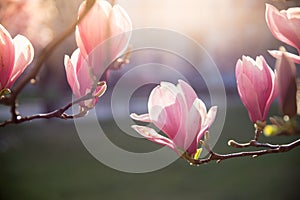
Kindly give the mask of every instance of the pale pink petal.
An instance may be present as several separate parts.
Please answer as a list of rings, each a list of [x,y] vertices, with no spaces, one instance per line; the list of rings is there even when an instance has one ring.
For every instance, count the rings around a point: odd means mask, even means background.
[[[256,60],[256,63],[258,63],[262,65],[262,69],[260,74],[256,76],[258,77],[257,78],[253,83],[254,88],[256,88],[259,95],[258,98],[260,109],[262,112],[263,114],[265,109],[265,108],[268,103],[268,100],[269,102],[271,97],[272,99],[274,88],[274,73],[268,65],[263,56],[258,56]]]
[[[128,15],[126,11],[120,6],[119,5],[115,5],[114,7],[113,5],[112,12],[110,18],[110,22],[111,26],[112,36],[119,34],[122,32],[127,32],[132,30],[132,24],[131,20]]]
[[[197,140],[196,138],[197,143],[198,145],[201,139],[202,139],[204,135],[208,130],[209,129],[208,125],[201,127],[201,129],[197,136]]]
[[[92,68],[86,62],[82,62],[82,64],[79,69],[77,73],[77,78],[80,86],[79,90],[82,97],[83,96],[89,93],[94,86],[96,86],[96,85],[98,81],[94,76],[92,70]]]
[[[199,145],[197,141],[197,136],[201,129],[202,122],[203,118],[202,120],[199,110],[200,105],[202,102],[199,98],[195,99],[193,104],[188,114],[186,123],[187,131],[185,139],[185,144],[184,146],[186,151],[191,155],[195,154]]]
[[[9,32],[0,24],[0,76],[0,90],[7,86],[7,84],[11,76],[12,71],[13,71],[15,55],[15,51],[12,38],[11,37]]]
[[[239,59],[236,64],[235,73],[235,77],[237,77],[241,74],[243,73],[243,61],[240,59]]]
[[[177,94],[176,90],[175,92],[169,89],[168,87],[159,85],[153,89],[150,94],[148,102],[148,108],[150,116],[150,119],[153,121],[157,121],[159,115],[161,110],[165,107],[174,104],[176,101],[176,96]],[[155,106],[155,112],[151,112],[151,111]],[[173,87],[177,90],[175,86]],[[160,107],[160,111],[159,109]]]
[[[80,50],[82,54],[85,58],[88,57],[88,54],[83,41],[82,41],[78,27],[79,26],[76,26],[75,35],[76,42],[78,47]]]
[[[93,7],[80,23],[79,22],[78,28],[76,32],[76,38],[77,44],[84,56],[84,57],[88,54],[98,45],[107,38],[108,33],[108,29],[104,27],[108,27],[108,22],[109,14],[112,8],[109,2],[105,1],[96,1],[96,2]],[[82,13],[85,8],[85,2],[84,2],[80,5],[78,16]]]
[[[177,153],[177,149],[176,146],[173,142],[173,141],[168,138],[165,137],[157,133],[155,130],[148,127],[135,125],[132,125],[132,128],[147,139],[154,142],[162,145],[167,146],[176,151]]]
[[[300,49],[300,32],[299,34],[300,19],[292,20],[288,19],[287,15],[287,11],[285,11],[279,12],[278,9],[273,6],[269,4],[266,4],[266,21],[268,25],[270,30],[274,36],[276,38],[281,41],[294,47],[298,50],[299,53]]]
[[[285,52],[285,54],[291,61],[295,63],[300,64],[300,56],[287,52]],[[270,50],[268,51],[274,58],[279,59],[280,59],[282,55],[282,51],[274,50]]]
[[[164,107],[163,108],[159,114],[157,120],[152,120],[151,116],[153,115],[152,113],[156,111],[154,110],[158,108],[156,107],[152,107],[149,111],[150,118],[153,123],[165,133],[167,134],[170,139],[171,139],[182,137],[178,135],[180,131],[182,118],[182,109],[181,105],[179,101],[180,101],[181,96],[178,95],[175,100],[174,104],[169,105]],[[184,143],[184,140],[181,142]],[[180,140],[182,139],[178,139],[176,140]]]
[[[130,117],[135,120],[137,121],[146,122],[151,122],[150,117],[148,113],[147,114],[137,115],[136,113],[132,113],[131,115],[130,113]]]
[[[200,130],[198,131],[197,136],[196,142],[198,145],[201,138],[202,138],[205,133],[210,127],[215,120],[217,112],[217,106],[214,106],[210,108],[207,114],[205,112],[205,115],[202,114],[203,117],[202,118]],[[203,109],[203,106],[205,106],[201,100],[199,99],[197,99],[197,104],[195,104],[196,107],[199,113],[201,113]]]
[[[262,120],[260,121],[266,120],[261,117],[263,117],[261,111],[259,107],[258,96],[257,98],[256,88],[253,87],[252,83],[245,74],[240,74],[237,78],[237,85],[239,94],[241,99],[248,111],[250,119],[255,123],[258,120]]]
[[[77,75],[76,68],[77,63],[72,63],[72,61],[69,56],[65,55],[64,62],[67,79],[68,83],[76,97],[80,97],[79,88],[80,88],[79,83],[77,79]],[[74,60],[78,59],[79,53],[79,49],[78,49],[74,51],[72,55],[72,59]]]
[[[196,101],[197,99],[197,105],[196,103],[198,111],[199,112],[202,119],[203,119],[202,122],[203,123],[204,123],[204,119],[205,119],[207,114],[207,110],[205,105],[203,101],[202,100],[197,98]]]
[[[176,95],[181,92],[180,91],[174,84],[173,84],[169,82],[161,82],[160,85],[161,87],[167,90],[169,90],[169,92],[174,93],[172,94]]]
[[[110,55],[111,59],[115,59],[116,58],[125,51],[129,43],[130,35],[131,37],[132,24],[130,19],[128,15],[124,9],[120,6],[118,5],[114,5],[116,6],[113,6],[111,14],[109,18],[109,22],[110,34],[111,38],[109,40],[110,46]]]
[[[270,72],[269,73],[271,77],[270,83],[268,84],[271,84],[271,90],[269,94],[269,96],[266,103],[265,108],[263,111],[263,119],[266,119],[268,114],[269,110],[270,107],[277,95],[278,90],[277,88],[278,86],[276,82],[274,81],[278,78],[276,78],[278,74],[277,73],[273,73],[275,72],[269,68],[268,69]]]
[[[178,80],[178,84],[177,87],[178,87],[180,91],[181,89],[182,94],[184,97],[186,101],[187,107],[188,109],[192,109],[190,108],[192,107],[194,102],[197,97],[197,95],[194,90],[190,85],[185,82],[181,80]]]
[[[12,85],[15,81],[23,72],[26,68],[32,61],[34,56],[34,50],[32,45],[30,41],[25,37],[21,35],[17,35],[13,40],[14,45],[15,49],[15,62],[13,70],[11,76],[8,86],[9,87],[13,86]]]
[[[296,20],[300,19],[300,7],[293,7],[289,8],[286,12],[287,18],[290,20]],[[282,11],[280,12],[285,12],[283,11]]]
[[[206,127],[205,126],[211,127],[211,126],[215,120],[217,112],[217,106],[212,106],[209,110],[207,114],[204,122],[202,126]]]
[[[296,95],[297,91],[297,85],[296,81],[297,77],[296,72],[296,68],[294,64],[286,57],[286,53],[284,51],[281,58],[277,60],[276,66],[277,74],[277,79],[276,79],[278,87],[279,103],[281,110],[285,116],[286,115],[287,115],[291,117],[295,116],[297,109]]]

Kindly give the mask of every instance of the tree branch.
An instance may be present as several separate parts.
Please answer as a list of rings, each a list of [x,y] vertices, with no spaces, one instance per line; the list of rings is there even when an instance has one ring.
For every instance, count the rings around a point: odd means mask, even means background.
[[[38,114],[30,116],[23,117],[21,116],[17,116],[14,118],[0,123],[0,127],[3,127],[9,124],[17,124],[22,123],[26,121],[30,121],[36,119],[47,119],[54,118],[67,119],[71,119],[80,117],[84,116],[87,112],[89,110],[83,110],[77,114],[75,115],[69,115],[64,112],[66,111],[74,105],[86,100],[88,100],[96,97],[93,96],[92,93],[88,93],[88,94],[80,98],[75,101],[69,103],[63,107],[54,111],[47,113],[42,114]]]
[[[231,158],[246,157],[250,156],[254,158],[255,158],[262,155],[269,154],[280,153],[287,152],[292,150],[298,146],[300,146],[300,139],[297,140],[287,144],[280,145],[276,145],[265,143],[260,143],[254,140],[244,144],[234,143],[234,145],[229,145],[231,146],[239,148],[250,147],[250,146],[257,147],[264,147],[268,149],[251,151],[239,152],[227,154],[220,154],[216,153],[211,150],[209,152],[209,156],[206,158],[201,159],[197,160],[183,156],[182,157],[190,162],[191,165],[199,165],[207,163],[212,161],[216,161],[218,163],[224,160],[231,159]]]

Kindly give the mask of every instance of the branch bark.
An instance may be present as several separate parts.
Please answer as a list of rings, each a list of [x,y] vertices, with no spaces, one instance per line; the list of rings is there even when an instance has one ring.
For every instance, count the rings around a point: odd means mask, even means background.
[[[250,156],[254,158],[267,154],[271,154],[287,152],[292,150],[297,147],[300,146],[300,139],[297,140],[287,144],[277,145],[270,144],[266,143],[260,143],[254,140],[253,140],[248,143],[242,144],[236,143],[233,145],[229,145],[231,146],[239,148],[243,148],[252,146],[253,147],[264,147],[267,149],[260,150],[239,152],[227,154],[220,154],[216,153],[211,150],[209,152],[209,157],[197,160],[195,160],[190,158],[182,157],[190,162],[190,164],[198,166],[199,165],[207,163],[213,161],[217,161],[215,162],[219,163],[224,160],[241,157],[248,157]]]

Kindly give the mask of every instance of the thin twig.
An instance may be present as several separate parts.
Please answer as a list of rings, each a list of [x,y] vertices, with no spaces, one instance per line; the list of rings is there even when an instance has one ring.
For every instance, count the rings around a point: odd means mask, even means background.
[[[228,145],[236,148],[240,148],[255,147],[259,147],[266,148],[275,149],[279,147],[279,145],[275,145],[267,143],[261,143],[255,140],[251,140],[250,142],[246,143],[239,143],[233,140],[229,140],[231,141],[228,141]]]
[[[265,146],[265,144],[261,145],[268,148],[268,149],[253,151],[249,151],[241,152],[226,154],[219,154],[212,151],[209,151],[209,155],[207,158],[196,160],[192,159],[188,159],[189,162],[193,165],[199,165],[210,162],[211,161],[215,161],[218,163],[224,160],[231,159],[231,158],[244,157],[250,156],[254,158],[255,158],[262,155],[268,154],[281,153],[290,151],[295,148],[295,147],[300,146],[300,139],[290,143],[281,145],[277,145],[275,149],[275,145],[271,145],[269,144]],[[261,143],[258,143],[258,147],[259,145]]]
[[[88,93],[88,94],[74,101],[69,103],[63,107],[54,111],[47,113],[42,114],[38,114],[30,116],[23,117],[21,116],[17,116],[13,119],[5,121],[1,123],[0,122],[0,127],[3,127],[9,124],[17,124],[36,119],[47,119],[54,118],[67,119],[71,119],[80,117],[84,116],[87,112],[87,110],[84,110],[79,113],[75,115],[69,115],[64,112],[66,111],[74,105],[86,100],[92,99],[93,98],[97,98],[90,93]]]

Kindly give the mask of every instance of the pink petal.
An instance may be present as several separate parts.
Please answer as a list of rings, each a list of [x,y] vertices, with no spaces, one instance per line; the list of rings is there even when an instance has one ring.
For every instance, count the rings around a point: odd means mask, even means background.
[[[177,149],[175,144],[169,139],[159,134],[154,130],[148,127],[143,126],[133,125],[132,128],[147,139],[154,142],[162,145],[167,146],[176,151],[177,153]]]
[[[159,86],[156,87],[151,91],[148,102],[148,110],[150,115],[150,119],[153,121],[157,121],[160,113],[165,107],[173,104],[177,101],[176,100],[177,91],[173,91],[169,88],[165,86],[163,87],[159,85]],[[173,87],[177,90],[175,86]],[[155,108],[155,110],[152,109]],[[156,112],[151,112],[154,111]]]
[[[300,34],[298,30],[300,26],[300,18],[294,19],[293,20],[289,19],[287,15],[291,11],[283,11],[279,12],[275,7],[269,4],[266,4],[266,21],[268,25],[270,30],[274,36],[276,38],[281,41],[294,47],[297,48],[298,52],[300,51]]]
[[[250,119],[255,123],[257,120],[264,121],[261,111],[259,105],[258,99],[256,91],[256,88],[253,87],[252,83],[245,74],[240,74],[237,78],[237,85],[239,94],[241,99],[243,103],[247,109],[249,114]]]
[[[201,125],[205,127],[206,126],[211,127],[211,126],[215,120],[217,112],[217,106],[212,106],[209,110],[207,114],[203,125]]]
[[[15,55],[15,51],[12,39],[8,31],[0,24],[0,64],[1,62],[0,68],[0,72],[1,76],[0,77],[0,90],[7,86],[8,83],[11,76],[12,71],[13,71]]]
[[[184,143],[186,131],[185,124],[186,119],[183,118],[186,116],[184,108],[182,105],[183,101],[184,101],[180,95],[178,95],[174,104],[166,106],[160,112],[157,120],[152,120],[152,122],[166,134],[167,134],[169,138],[173,140],[176,145],[181,147],[182,148],[184,147]],[[155,112],[155,107],[149,111],[150,117],[151,118],[152,113]]]
[[[197,104],[195,104],[197,107],[198,112],[199,112],[202,119],[202,123],[204,123],[207,115],[207,111],[206,106],[202,100],[197,98],[196,101],[197,99]]]
[[[271,90],[265,106],[263,113],[263,119],[266,119],[268,114],[269,110],[270,107],[277,95],[277,84],[275,83],[276,77],[277,75],[269,68],[268,68],[270,71],[271,78],[271,82],[268,84],[271,85]]]
[[[89,93],[94,86],[95,85],[96,85],[98,81],[94,76],[92,69],[88,64],[87,62],[82,62],[82,64],[79,69],[77,73],[77,77],[80,88],[79,87],[80,95],[83,96]]]
[[[287,52],[285,52],[286,57],[288,57],[291,61],[295,63],[300,64],[300,56]],[[279,59],[280,59],[282,55],[282,52],[277,50],[270,50],[268,51],[274,58]]]
[[[190,109],[193,105],[194,102],[197,97],[197,95],[194,90],[190,85],[185,82],[181,80],[178,80],[178,84],[177,86],[182,93],[183,97],[184,96],[188,109]]]
[[[130,113],[130,117],[135,120],[138,121],[147,122],[151,122],[150,117],[148,113],[147,114],[137,115],[136,113],[132,113],[131,115]]]
[[[79,83],[77,79],[77,75],[76,68],[77,64],[76,61],[76,57],[78,61],[79,52],[80,54],[79,49],[78,49],[74,51],[71,57],[73,59],[70,59],[70,57],[66,55],[65,54],[64,62],[67,79],[68,83],[76,97],[80,97],[80,96],[79,87],[80,89]],[[74,62],[75,60],[75,63],[72,62]]]
[[[122,32],[128,32],[132,30],[132,23],[130,18],[125,10],[120,6],[118,5],[114,5],[116,6],[113,6],[110,18],[110,22],[111,26],[110,27],[112,32],[112,36],[114,36],[119,34]]]
[[[203,126],[197,136],[197,139],[196,140],[198,145],[199,143],[201,139],[201,137],[202,139],[204,135],[208,130],[209,129],[208,125],[204,126]]]
[[[15,61],[14,68],[12,72],[11,77],[9,82],[8,87],[12,87],[11,86],[15,81],[23,72],[26,68],[32,61],[34,56],[34,50],[32,45],[29,40],[25,37],[21,35],[17,35],[13,40],[14,45],[15,49]]]
[[[112,8],[109,2],[105,1],[96,1],[96,2],[93,7],[80,23],[76,32],[76,38],[77,44],[81,51],[84,57],[85,57],[98,45],[106,39],[108,34],[107,32],[107,28],[103,28],[107,26],[108,26],[108,19]],[[85,2],[83,2],[80,7],[79,10],[78,15],[79,15],[84,11],[85,7]]]
[[[203,119],[202,119],[198,108],[202,106],[200,105],[202,101],[199,99],[195,99],[195,100],[188,114],[186,125],[187,129],[184,146],[186,151],[191,155],[195,154],[197,150],[199,144],[197,140],[197,136],[201,129],[202,120],[205,120]]]
[[[117,58],[122,53],[126,50],[127,46],[128,46],[132,28],[132,24],[130,19],[128,15],[124,9],[120,6],[118,5],[114,5],[116,6],[113,6],[111,14],[109,18],[110,37],[111,37],[109,42],[111,47],[110,48],[110,57],[113,59]]]
[[[287,57],[285,52],[283,52],[281,58],[277,60],[276,66],[277,74],[277,83],[278,87],[279,103],[280,107],[283,112],[283,114],[292,117],[296,114],[297,110],[297,104],[296,99],[297,87],[296,78],[297,80],[296,72],[296,68],[294,64]]]
[[[203,111],[206,110],[206,106],[205,105],[200,99],[196,99],[194,105],[201,117],[201,120],[199,129],[197,133],[196,142],[196,143],[198,147],[199,143],[200,140],[203,136],[206,131],[207,131],[214,121],[216,116],[217,110],[217,106],[214,106],[209,109],[208,113],[205,113],[204,115]]]
[[[275,76],[273,71],[268,65],[263,56],[259,56],[256,60],[258,60],[255,62],[261,62],[262,68],[262,72],[261,70],[260,76],[258,76],[253,85],[257,90],[258,97],[260,109],[263,113],[264,118],[266,118],[266,115],[264,115],[268,113],[268,111],[264,113],[264,109],[266,111],[266,106],[269,104],[271,104],[274,98],[273,97]]]

